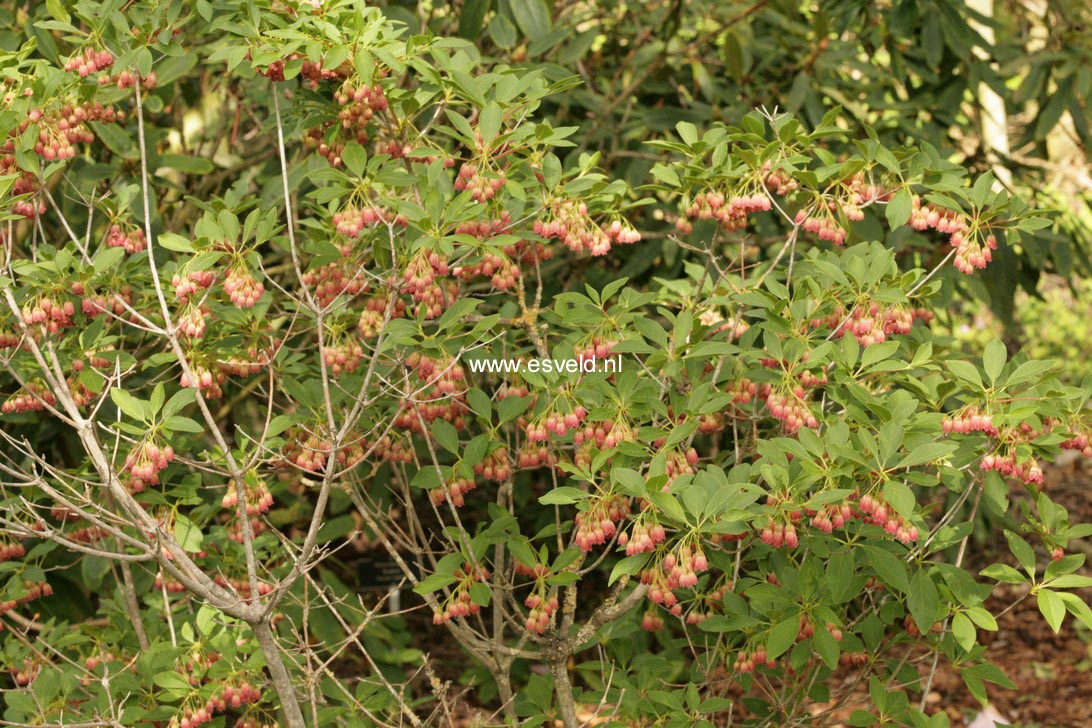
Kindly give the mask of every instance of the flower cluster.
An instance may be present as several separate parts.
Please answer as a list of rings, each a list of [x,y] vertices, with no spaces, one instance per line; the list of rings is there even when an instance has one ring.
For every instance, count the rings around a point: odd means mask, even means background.
[[[838,203],[833,200],[820,200],[814,209],[805,208],[798,211],[794,219],[795,224],[799,226],[806,232],[814,234],[820,239],[839,245],[844,244],[847,236],[847,231],[836,221],[833,213],[838,207]],[[864,215],[858,208],[848,207],[843,210],[849,220],[860,219]]]
[[[362,346],[350,335],[344,335],[332,339],[324,348],[323,357],[325,363],[335,377],[339,376],[344,373],[352,373],[358,368],[363,358],[364,352]]]
[[[112,66],[115,60],[112,54],[106,50],[94,50],[88,47],[82,55],[74,56],[68,60],[64,67],[65,71],[77,73],[81,77],[85,77]]]
[[[468,162],[461,165],[454,182],[455,189],[461,191],[469,191],[473,200],[477,202],[486,202],[494,198],[496,194],[506,183],[506,178],[503,172],[498,172],[488,175],[478,168],[476,164]]]
[[[692,231],[693,220],[714,220],[725,230],[730,232],[741,230],[746,227],[749,214],[771,209],[771,199],[762,191],[757,191],[752,194],[735,195],[729,198],[720,192],[709,190],[696,195],[692,202],[684,210],[675,225],[680,232],[688,233]]]
[[[173,716],[168,724],[169,728],[195,728],[212,721],[216,713],[223,713],[230,709],[236,710],[244,706],[259,702],[262,698],[261,690],[245,682],[237,688],[231,685],[227,685],[216,695],[212,697],[203,705],[195,709],[186,708],[181,716]]]
[[[215,280],[215,273],[209,269],[201,271],[193,271],[186,274],[177,273],[172,276],[171,283],[175,290],[175,294],[181,303],[186,303],[190,295],[202,290],[207,289],[212,286]]]
[[[146,242],[144,231],[135,225],[124,223],[113,223],[107,232],[106,241],[107,246],[123,248],[127,253],[131,254],[145,250]]]
[[[7,541],[0,541],[0,563],[19,559],[26,555],[26,550],[22,543],[15,541],[11,542]]]
[[[570,430],[574,430],[581,426],[587,414],[587,410],[581,405],[576,405],[566,413],[556,412],[549,412],[535,421],[529,422],[526,426],[527,439],[533,443],[545,442],[551,434],[560,437],[565,436]],[[596,426],[602,428],[602,423]]]
[[[47,582],[42,582],[24,581],[20,594],[17,598],[0,601],[0,614],[4,614],[14,609],[19,606],[42,597],[47,597],[52,596],[53,592],[51,585]]]
[[[512,472],[507,448],[502,445],[492,450],[481,462],[474,465],[474,472],[488,480],[499,482],[504,482],[510,477]]]
[[[363,231],[382,223],[406,224],[406,219],[400,216],[394,217],[388,211],[381,207],[370,205],[359,207],[351,205],[333,214],[331,220],[337,232],[347,238],[352,239],[359,237]]]
[[[29,326],[39,326],[45,331],[51,334],[56,334],[62,329],[72,326],[75,313],[75,307],[71,300],[55,300],[47,293],[22,306],[21,312],[24,322]]]
[[[248,268],[242,264],[231,266],[226,275],[223,286],[232,303],[239,308],[252,308],[265,291],[262,283],[252,276]]]
[[[465,503],[463,496],[472,490],[476,487],[476,482],[470,478],[452,476],[446,483],[429,491],[432,502],[436,505],[442,504],[448,498],[455,507],[462,507]]]
[[[827,327],[833,331],[833,338],[840,339],[847,333],[855,337],[863,347],[886,341],[889,336],[909,334],[915,320],[921,320],[927,323],[933,319],[933,313],[923,308],[912,309],[902,304],[886,304],[875,301],[870,301],[866,303],[855,305],[848,316],[840,303],[830,315],[812,320],[811,325],[816,328]]]
[[[149,440],[141,443],[128,455],[123,466],[129,473],[131,477],[131,489],[135,492],[141,491],[146,485],[159,483],[158,474],[172,462],[175,456],[173,447],[168,444],[161,447],[153,441]]]
[[[374,338],[380,331],[387,314],[388,307],[392,308],[389,315],[392,319],[405,317],[406,306],[404,301],[397,297],[391,305],[389,295],[377,294],[366,299],[357,326],[360,333],[364,338]]]
[[[995,471],[1005,476],[1011,476],[1030,484],[1042,484],[1044,480],[1044,475],[1035,458],[1018,459],[1014,451],[1006,454],[996,453],[987,454],[983,457],[980,466],[983,471]]]
[[[909,544],[917,540],[919,536],[918,529],[893,511],[879,498],[867,494],[860,497],[858,508],[867,522],[882,528],[889,534],[895,536],[900,542]]]
[[[549,221],[536,220],[533,226],[533,233],[548,239],[559,239],[573,252],[587,252],[594,256],[604,255],[611,249],[612,243],[627,244],[638,242],[641,234],[628,225],[616,220],[605,230],[593,221],[588,214],[587,206],[581,202],[566,201],[553,204],[551,208]]]
[[[934,229],[949,236],[949,242],[957,250],[953,263],[957,269],[966,274],[971,274],[976,269],[983,269],[992,259],[992,251],[997,249],[997,241],[995,235],[987,234],[983,239],[977,230],[972,230],[965,215],[955,211],[940,208],[929,203],[922,203],[919,197],[914,196],[910,225],[917,230]]]
[[[267,512],[273,505],[274,499],[264,481],[258,480],[256,484],[246,483],[244,487],[246,502],[246,515],[255,516]],[[234,483],[230,483],[221,502],[224,509],[234,509],[238,504],[238,491]]]
[[[804,399],[806,394],[802,385],[798,385],[788,393],[776,390],[771,390],[765,399],[766,406],[772,416],[781,421],[783,429],[789,434],[795,433],[803,427],[814,428],[818,427],[818,420],[808,407]]]
[[[11,396],[0,406],[0,410],[3,414],[22,413],[42,410],[47,406],[53,407],[56,403],[55,397],[45,384],[37,381],[31,381],[26,384],[22,391]]]
[[[591,550],[594,546],[603,544],[618,532],[617,525],[630,513],[629,500],[621,495],[609,494],[592,500],[587,509],[577,513],[575,517],[576,534],[575,541],[578,547],[585,552]]]
[[[945,434],[968,434],[972,432],[981,432],[991,436],[997,436],[999,431],[995,425],[991,415],[983,413],[977,406],[972,405],[965,408],[956,414],[945,418],[942,422],[942,429]]]
[[[337,121],[327,121],[320,126],[309,130],[304,138],[304,142],[324,157],[333,166],[340,166],[342,162],[341,156],[347,142],[354,141],[360,144],[366,144],[369,139],[368,128],[375,116],[388,108],[388,101],[380,84],[370,85],[346,82],[336,94],[335,99],[341,107]]]
[[[628,532],[619,533],[618,544],[625,548],[627,556],[651,552],[666,540],[666,531],[660,523],[645,523],[641,521],[636,521]]]
[[[482,566],[472,566],[466,565],[456,570],[454,574],[456,582],[451,589],[451,594],[444,604],[443,609],[433,614],[433,623],[438,625],[446,622],[454,618],[466,617],[480,612],[480,606],[471,598],[471,587],[476,583],[486,581],[490,576],[490,572]]]
[[[1078,451],[1082,456],[1092,458],[1092,437],[1086,432],[1082,432],[1073,435],[1067,440],[1060,445],[1062,449]]]
[[[770,670],[776,667],[776,661],[768,658],[768,654],[765,646],[759,646],[751,652],[742,651],[738,654],[735,663],[735,670],[742,674],[753,672],[756,667],[764,666]]]
[[[202,364],[192,361],[189,364],[189,372],[183,372],[180,378],[180,386],[185,387],[193,387],[199,389],[208,399],[218,399],[223,393],[221,386],[226,379],[226,374],[218,367],[215,372]]]
[[[87,128],[86,123],[95,121],[112,122],[119,120],[119,116],[112,107],[104,106],[99,102],[88,102],[78,105],[65,105],[55,114],[45,115],[38,109],[30,111],[29,120],[37,126],[38,132],[34,152],[45,161],[49,162],[74,158],[77,152],[75,145],[80,143],[88,144],[94,141],[94,134]]]

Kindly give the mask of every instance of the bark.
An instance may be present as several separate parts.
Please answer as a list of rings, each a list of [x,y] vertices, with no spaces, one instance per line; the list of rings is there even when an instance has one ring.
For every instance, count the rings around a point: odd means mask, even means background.
[[[302,711],[290,675],[286,668],[277,639],[268,621],[263,621],[251,627],[261,648],[284,715],[284,725],[288,728],[306,728]]]

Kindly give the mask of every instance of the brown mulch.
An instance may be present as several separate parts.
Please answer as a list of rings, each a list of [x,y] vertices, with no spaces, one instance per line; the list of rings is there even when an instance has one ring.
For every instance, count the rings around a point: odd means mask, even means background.
[[[1016,685],[1016,689],[1005,689],[995,685],[987,685],[991,706],[1013,724],[1046,728],[1086,728],[1092,725],[1092,634],[1071,616],[1067,616],[1058,634],[1054,634],[1039,612],[1035,598],[1026,598],[998,620],[999,630],[995,633],[980,632],[980,638],[988,647],[988,656]],[[1092,523],[1092,469],[1078,461],[1047,470],[1047,488],[1051,499],[1068,510],[1070,523]],[[967,725],[981,709],[978,703],[969,693],[957,671],[942,666],[936,675],[928,702],[932,709],[942,707],[952,720],[952,726]],[[1025,592],[1026,588],[1003,586],[996,589],[987,606],[996,615]],[[1070,543],[1069,552],[1092,554],[1092,544]],[[1088,602],[1092,602],[1092,589],[1075,590]],[[1076,573],[1092,576],[1092,566],[1087,564]],[[1005,552],[1003,541],[999,546],[998,558]]]

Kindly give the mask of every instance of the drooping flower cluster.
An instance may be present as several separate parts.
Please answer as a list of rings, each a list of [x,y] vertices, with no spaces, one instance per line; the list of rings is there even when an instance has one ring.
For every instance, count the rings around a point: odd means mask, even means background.
[[[142,229],[137,226],[123,222],[111,224],[106,237],[106,245],[123,248],[127,253],[132,254],[144,250],[146,246],[145,235]]]
[[[148,440],[139,444],[127,457],[123,467],[130,475],[130,487],[133,492],[140,492],[147,485],[155,484],[159,482],[158,474],[172,462],[175,456],[173,447],[169,444],[160,447],[154,440]]]
[[[274,500],[264,480],[258,479],[256,483],[248,482],[244,484],[246,503],[246,516],[256,516],[266,512],[272,507]],[[226,509],[235,509],[239,502],[237,488],[234,482],[229,484],[220,504]]]
[[[94,141],[94,134],[85,124],[97,121],[111,123],[119,120],[119,115],[112,107],[104,106],[99,102],[87,102],[79,105],[65,105],[54,113],[46,114],[36,109],[30,112],[28,118],[38,129],[37,140],[33,152],[47,162],[74,158],[77,153],[75,144],[89,144]]]
[[[487,172],[479,168],[477,164],[468,162],[461,165],[454,182],[455,189],[459,191],[469,191],[473,200],[480,203],[486,202],[494,198],[496,194],[506,184],[506,177],[503,171],[493,171]]]
[[[605,230],[593,221],[588,214],[587,206],[583,202],[563,201],[552,205],[546,220],[536,220],[533,225],[533,232],[541,237],[560,240],[575,253],[586,252],[594,256],[605,255],[611,248],[612,244],[628,244],[640,241],[640,234],[628,225],[616,220]]]
[[[44,294],[23,305],[21,310],[22,318],[28,326],[41,327],[42,330],[51,334],[56,334],[62,329],[72,326],[74,322],[75,306],[71,300],[56,300],[48,294]]]
[[[771,210],[771,200],[764,191],[756,191],[752,194],[743,194],[726,197],[723,193],[713,190],[708,190],[697,194],[689,205],[684,208],[682,215],[676,222],[677,229],[681,232],[688,233],[692,231],[694,220],[714,220],[725,230],[730,232],[741,230],[746,227],[749,213]]]
[[[81,77],[86,77],[101,70],[112,66],[115,59],[109,51],[87,48],[81,55],[74,56],[67,61],[64,67],[65,71],[77,73]]]
[[[201,271],[192,271],[185,274],[177,273],[172,276],[171,284],[175,290],[175,294],[180,303],[186,303],[190,295],[211,287],[215,281],[215,273],[211,270],[203,270]]]
[[[466,400],[467,385],[465,369],[452,358],[432,357],[414,351],[405,359],[406,366],[413,372],[418,383],[415,395],[403,403],[401,410],[395,419],[395,427],[419,434],[423,432],[422,421],[426,425],[440,419],[450,422],[459,430],[465,426],[464,416],[468,411]]]
[[[224,282],[224,289],[233,304],[240,308],[252,308],[264,292],[264,285],[252,275],[245,264],[237,264],[228,269]]]
[[[581,405],[575,405],[568,411],[564,413],[557,411],[548,411],[535,420],[527,423],[526,430],[528,440],[533,443],[545,442],[551,434],[560,437],[565,436],[570,430],[574,430],[580,427],[587,415],[587,410]],[[601,424],[597,425],[601,428]]]
[[[11,396],[0,406],[0,410],[3,414],[22,413],[42,410],[47,406],[53,407],[56,403],[55,397],[44,382],[29,381],[22,390]]]
[[[471,478],[453,476],[443,484],[429,491],[432,502],[437,506],[449,499],[454,506],[461,507],[465,504],[464,495],[476,488],[476,482]]]
[[[999,453],[992,453],[985,455],[982,459],[980,466],[983,471],[995,471],[1003,475],[1017,478],[1025,483],[1034,484],[1042,484],[1044,480],[1044,475],[1035,458],[1031,457],[1020,459],[1015,452],[1011,451],[1005,454]]]
[[[894,536],[902,543],[911,543],[917,540],[919,536],[918,529],[893,511],[880,498],[867,494],[861,496],[858,507],[867,522],[882,528],[889,534]]]
[[[404,301],[396,296],[392,305],[388,294],[377,294],[368,298],[364,303],[357,326],[360,333],[364,338],[373,338],[379,334],[390,306],[390,318],[401,318],[405,316],[406,306]]]
[[[577,546],[584,551],[590,551],[594,546],[604,544],[618,532],[618,524],[630,513],[629,500],[623,496],[612,493],[592,499],[589,503],[588,508],[577,513],[575,517],[576,534],[574,539]]]
[[[1086,432],[1082,432],[1074,434],[1067,440],[1060,445],[1062,449],[1078,451],[1082,456],[1092,458],[1092,436]]]
[[[910,224],[915,230],[935,229],[939,232],[950,235],[949,242],[957,250],[953,263],[957,269],[966,274],[971,274],[976,269],[983,269],[992,259],[992,251],[997,249],[997,240],[993,234],[982,235],[977,229],[972,229],[966,216],[956,211],[941,208],[927,202],[923,203],[918,196],[914,196]]]
[[[839,203],[834,200],[819,200],[813,208],[804,208],[798,211],[794,218],[794,222],[806,232],[814,234],[821,240],[827,241],[837,245],[843,245],[847,237],[847,232],[836,219],[834,213],[839,207]],[[858,208],[849,207],[844,209],[847,219],[856,220],[863,218],[863,212]]]
[[[203,705],[195,709],[187,708],[182,712],[181,717],[177,715],[173,716],[168,724],[168,728],[196,728],[212,721],[216,714],[225,712],[230,709],[236,710],[247,705],[254,704],[261,701],[262,697],[261,690],[252,686],[245,682],[237,688],[231,685],[227,685],[216,695],[212,697]]]
[[[39,598],[52,596],[53,592],[51,585],[47,582],[24,581],[22,589],[18,590],[18,596],[14,598],[0,601],[0,615],[4,614],[14,609],[19,606]]]
[[[486,581],[490,576],[490,572],[483,566],[476,566],[464,565],[455,571],[454,575],[456,582],[451,588],[451,594],[445,602],[441,611],[434,613],[432,623],[440,625],[454,618],[465,617],[479,613],[481,608],[472,598],[471,591],[473,584]]]
[[[803,427],[818,428],[818,420],[808,407],[805,400],[806,393],[802,385],[798,385],[790,391],[771,389],[765,400],[766,406],[772,416],[781,421],[783,428],[787,434],[794,434]]]
[[[884,342],[891,335],[904,335],[910,333],[915,320],[921,320],[927,323],[933,319],[932,311],[922,308],[913,309],[902,304],[871,301],[866,303],[859,303],[853,307],[848,316],[843,306],[839,303],[830,315],[812,320],[811,325],[815,328],[830,328],[833,332],[833,338],[840,339],[847,333],[855,337],[862,347]]]
[[[347,143],[351,140],[363,145],[370,139],[369,128],[375,116],[388,108],[388,101],[380,84],[367,85],[348,80],[335,95],[335,99],[341,107],[336,122],[328,121],[317,127],[310,129],[304,138],[305,144],[314,149],[333,166],[341,166],[342,161],[341,157]]]
[[[945,434],[968,434],[974,432],[981,432],[991,436],[997,436],[999,431],[995,425],[992,416],[982,412],[976,405],[970,405],[954,415],[945,417],[942,423],[942,429]]]
[[[492,450],[481,462],[474,465],[474,472],[488,480],[499,482],[504,482],[510,477],[512,472],[509,460],[508,451],[506,447],[502,445]]]
[[[651,552],[666,540],[666,531],[661,523],[648,523],[639,520],[634,522],[629,532],[623,532],[619,534],[618,541],[619,545],[625,547],[627,556]]]

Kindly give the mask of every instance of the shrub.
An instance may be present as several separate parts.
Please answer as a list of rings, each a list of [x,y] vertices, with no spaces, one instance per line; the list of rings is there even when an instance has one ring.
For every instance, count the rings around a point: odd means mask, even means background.
[[[80,31],[56,5],[31,44],[6,59],[5,233],[3,526],[7,666],[18,689],[6,694],[5,721],[106,721],[126,725],[352,725],[449,721],[450,695],[434,661],[408,650],[377,607],[357,598],[337,562],[358,532],[388,553],[431,615],[429,639],[451,639],[496,686],[497,722],[577,722],[578,703],[601,704],[622,723],[710,724],[714,713],[753,723],[785,723],[804,715],[809,701],[846,701],[848,686],[868,684],[872,704],[853,714],[853,723],[944,724],[915,706],[933,675],[914,666],[951,661],[978,698],[1006,677],[987,663],[976,631],[997,628],[984,602],[996,582],[1026,583],[1054,630],[1068,612],[1092,627],[1091,611],[1069,588],[1089,585],[1067,543],[1088,533],[1042,492],[1038,457],[1085,446],[1087,391],[1061,385],[1041,363],[1008,357],[996,340],[972,363],[929,328],[941,276],[979,274],[996,251],[1048,224],[983,177],[973,181],[929,147],[888,149],[873,138],[851,141],[833,112],[811,131],[789,115],[751,112],[736,127],[679,125],[641,194],[597,171],[595,154],[561,163],[579,128],[554,126],[538,112],[544,99],[573,82],[483,62],[466,42],[405,34],[375,9],[197,3],[189,17],[177,5],[79,6]],[[674,245],[688,254],[682,275],[587,286],[587,267],[642,242],[629,217],[648,197],[676,207]],[[964,567],[971,522],[979,511],[1009,512],[1012,482],[1023,487],[1018,529],[1005,532],[1019,569],[998,562],[976,575]],[[916,230],[938,250],[931,269],[900,270],[893,252],[872,240],[875,228]],[[485,358],[600,361],[618,355],[622,371],[485,372]],[[205,91],[233,99],[221,139],[182,126],[183,112]],[[753,229],[781,238],[769,258],[748,244]],[[426,682],[393,669],[406,661],[425,668]],[[73,603],[56,607],[48,595],[62,591]]]

